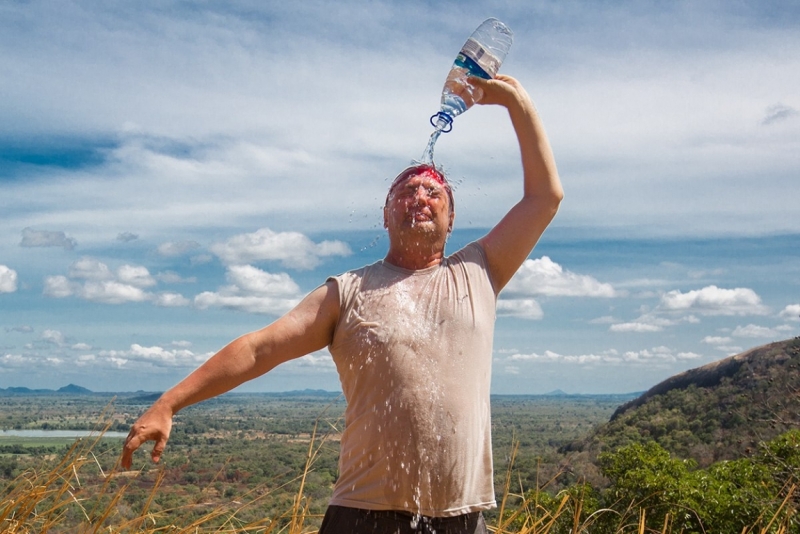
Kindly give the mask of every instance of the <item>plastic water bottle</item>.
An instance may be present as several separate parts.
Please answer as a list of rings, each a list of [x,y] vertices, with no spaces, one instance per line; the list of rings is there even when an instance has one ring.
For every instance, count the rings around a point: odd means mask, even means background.
[[[513,33],[505,24],[493,17],[483,22],[470,36],[457,56],[446,79],[441,98],[441,110],[431,117],[431,122],[437,131],[448,132],[452,129],[452,122],[454,118],[468,109],[482,96],[479,90],[468,83],[467,76],[474,76],[490,80],[495,77],[511,46],[513,39]]]

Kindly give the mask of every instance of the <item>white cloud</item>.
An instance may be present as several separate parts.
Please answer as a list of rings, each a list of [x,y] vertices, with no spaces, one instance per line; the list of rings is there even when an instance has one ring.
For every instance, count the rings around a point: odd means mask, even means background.
[[[201,247],[200,243],[189,240],[191,241],[171,242],[165,242],[158,246],[157,250],[158,254],[164,257],[178,257],[189,253]]]
[[[662,332],[664,328],[676,325],[678,321],[667,319],[656,315],[652,313],[645,313],[634,321],[612,324],[609,328],[609,332],[625,332],[629,333],[636,332],[640,333],[655,332]],[[696,322],[696,318],[689,316],[681,319],[682,322]]]
[[[184,283],[195,283],[198,279],[195,277],[187,277],[185,278],[179,274],[173,271],[167,271],[156,274],[156,278],[161,282],[169,284]]]
[[[663,331],[663,326],[641,322],[628,322],[626,323],[622,323],[614,324],[609,327],[609,331],[614,332],[636,332],[640,333],[647,332],[659,332]]]
[[[109,304],[120,304],[128,302],[143,302],[150,299],[150,295],[138,287],[115,281],[102,281],[96,282],[90,281],[77,288],[76,296],[90,301]]]
[[[509,316],[535,320],[540,320],[543,316],[543,311],[539,304],[533,299],[510,299],[500,298],[497,302],[497,312],[498,316]]]
[[[59,346],[63,346],[65,343],[65,339],[64,335],[60,331],[47,329],[42,333],[41,338],[45,342]]]
[[[788,305],[781,311],[779,316],[784,319],[791,321],[800,321],[800,304],[791,304],[793,305]]]
[[[564,355],[549,350],[541,354],[536,353],[526,354],[516,353],[507,358],[506,362],[513,362],[516,368],[526,362],[549,363],[560,363],[576,365],[643,365],[670,363],[701,358],[702,356],[693,352],[678,351],[662,346],[652,348],[639,351],[628,351],[621,354],[616,350],[612,349],[598,353],[571,355]]]
[[[72,263],[69,270],[69,277],[73,279],[100,280],[108,280],[114,277],[107,265],[93,258],[88,257],[84,257]]]
[[[746,288],[724,289],[713,285],[697,290],[693,290],[686,293],[677,290],[671,291],[662,296],[659,309],[670,312],[677,311],[691,311],[705,315],[764,315],[768,313],[768,308],[761,303],[761,299],[752,289]]]
[[[526,362],[564,363],[575,364],[616,363],[621,361],[617,351],[612,349],[598,354],[570,355],[564,355],[548,350],[541,354],[536,353],[524,354],[520,353],[512,354],[506,361],[521,363]]]
[[[319,265],[321,257],[334,256],[349,256],[351,252],[347,244],[340,241],[324,241],[320,243],[315,243],[299,232],[275,232],[267,228],[262,228],[255,232],[232,237],[223,243],[215,243],[209,249],[220,258],[225,264],[243,264],[261,261],[279,261],[285,268],[304,269],[312,269]]]
[[[707,344],[715,345],[719,345],[728,344],[732,342],[732,338],[728,337],[720,336],[706,336],[700,341]]]
[[[753,338],[776,338],[781,336],[780,330],[751,324],[744,326],[737,326],[732,333],[732,336],[736,337]]]
[[[125,264],[117,269],[117,277],[120,282],[141,288],[150,287],[156,284],[155,279],[150,274],[147,268],[140,266],[134,266]]]
[[[602,283],[590,276],[577,274],[564,269],[561,265],[554,262],[546,255],[541,258],[534,260],[529,259],[525,261],[515,274],[503,292],[510,295],[541,296],[599,297],[608,298],[618,296],[612,285],[607,283]]]
[[[83,343],[78,343],[74,344],[70,347],[72,350],[79,351],[87,351],[92,349],[92,348],[89,344]]]
[[[212,307],[220,307],[239,310],[254,313],[260,313],[274,315],[281,315],[299,303],[301,296],[299,288],[287,273],[269,273],[249,265],[235,265],[228,268],[226,276],[231,284],[220,288],[217,292],[204,292],[196,296],[194,300],[195,306],[201,309]]]
[[[326,351],[322,351],[306,355],[300,358],[294,360],[289,363],[289,367],[296,367],[327,371],[331,371],[336,369],[335,364],[330,354]]]
[[[11,293],[17,291],[17,282],[18,276],[16,271],[4,265],[0,264],[0,293]]]
[[[55,298],[64,298],[73,295],[73,284],[65,276],[60,275],[45,277],[43,294]]]
[[[617,322],[618,322],[618,320],[612,316],[601,316],[603,317],[598,317],[589,321],[589,324],[613,324]]]
[[[67,250],[71,250],[78,244],[75,239],[67,237],[65,233],[60,231],[38,231],[28,227],[22,230],[22,239],[19,246],[26,247],[61,247]]]
[[[153,303],[158,306],[165,307],[178,307],[189,306],[192,301],[178,293],[170,292],[163,292],[153,296]]]
[[[70,264],[69,277],[61,275],[49,276],[45,278],[43,293],[47,296],[58,298],[73,296],[89,301],[110,304],[120,304],[128,302],[142,302],[154,299],[152,295],[141,288],[155,285],[155,281],[146,268],[141,266],[123,265],[114,274],[105,263],[89,257],[84,257]]]
[[[116,350],[101,351],[84,359],[80,363],[94,365],[103,362],[117,368],[133,368],[141,366],[176,368],[193,368],[207,360],[213,353],[198,354],[184,348],[169,349],[158,346],[145,346],[138,344],[132,344],[129,350],[120,351]]]

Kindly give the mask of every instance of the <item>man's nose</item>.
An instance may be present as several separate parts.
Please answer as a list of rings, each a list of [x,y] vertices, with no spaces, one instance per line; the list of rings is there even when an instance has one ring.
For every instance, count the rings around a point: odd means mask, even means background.
[[[429,197],[429,193],[427,189],[422,185],[420,185],[415,191],[414,198],[418,201],[423,200],[427,200]]]

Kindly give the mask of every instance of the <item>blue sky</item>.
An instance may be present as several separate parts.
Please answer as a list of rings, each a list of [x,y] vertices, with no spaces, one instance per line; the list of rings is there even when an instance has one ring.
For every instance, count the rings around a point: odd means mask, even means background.
[[[0,4],[0,385],[57,388],[71,382],[99,391],[159,390],[169,387],[233,337],[269,323],[330,275],[380,259],[387,248],[379,214],[390,178],[423,152],[446,72],[465,38],[485,17],[499,17],[515,32],[515,42],[501,71],[519,78],[531,94],[549,132],[567,197],[555,221],[499,300],[493,372],[494,393],[542,393],[557,389],[579,393],[638,392],[671,375],[771,341],[800,335],[800,41],[800,8],[785,2],[339,2],[335,11],[322,1],[273,5],[264,2],[99,4],[92,2],[19,2]],[[459,117],[437,146],[436,159],[456,185],[457,219],[449,251],[481,235],[519,198],[521,172],[515,139],[504,110],[480,106]],[[285,365],[241,390],[338,389],[331,357],[324,351]]]

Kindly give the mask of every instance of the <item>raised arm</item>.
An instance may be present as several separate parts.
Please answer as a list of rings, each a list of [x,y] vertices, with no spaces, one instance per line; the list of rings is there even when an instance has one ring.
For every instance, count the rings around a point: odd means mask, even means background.
[[[550,145],[542,123],[534,106],[525,90],[517,80],[509,76],[499,75],[494,80],[471,79],[470,81],[483,90],[483,97],[478,101],[482,105],[494,104],[503,106],[508,110],[520,147],[523,171],[523,197],[488,234],[479,240],[484,247],[491,275],[497,291],[504,287],[527,257],[555,215],[563,196],[563,192]]]
[[[226,346],[175,386],[163,394],[133,425],[123,447],[121,463],[126,470],[130,468],[134,451],[147,441],[156,441],[151,456],[154,462],[159,462],[171,430],[172,418],[180,409],[226,392],[247,381],[262,375],[284,362],[311,353],[330,344],[338,317],[339,304],[336,283],[330,281],[309,294],[292,310],[269,326],[236,339]]]

